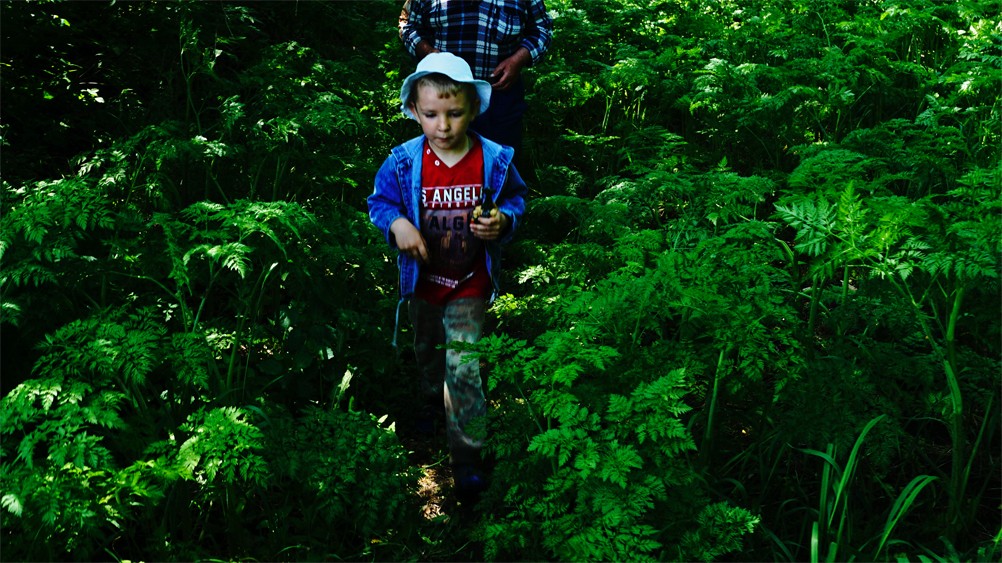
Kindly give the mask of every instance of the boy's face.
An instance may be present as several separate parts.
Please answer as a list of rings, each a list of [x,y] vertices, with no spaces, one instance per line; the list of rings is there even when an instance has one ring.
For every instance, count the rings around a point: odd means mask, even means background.
[[[469,126],[476,116],[473,109],[473,104],[466,92],[462,91],[443,97],[433,85],[418,85],[415,100],[409,109],[416,115],[424,133],[432,147],[439,152],[462,152],[467,148],[466,135]]]

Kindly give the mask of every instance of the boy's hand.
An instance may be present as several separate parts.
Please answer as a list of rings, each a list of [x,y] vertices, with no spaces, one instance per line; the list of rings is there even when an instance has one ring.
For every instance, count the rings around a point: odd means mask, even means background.
[[[482,215],[478,218],[471,221],[470,228],[475,237],[485,240],[497,240],[505,230],[510,222],[510,220],[506,214],[498,212],[497,214],[492,216]]]
[[[403,217],[400,217],[393,222],[390,227],[390,231],[394,235],[397,245],[401,252],[424,263],[428,263],[428,250],[424,239],[420,232],[410,221]]]

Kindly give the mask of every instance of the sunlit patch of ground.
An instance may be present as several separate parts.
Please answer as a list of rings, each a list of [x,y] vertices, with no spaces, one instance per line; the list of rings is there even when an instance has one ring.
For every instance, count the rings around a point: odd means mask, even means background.
[[[452,486],[452,478],[451,469],[446,466],[441,465],[421,467],[423,474],[418,482],[418,495],[422,501],[421,512],[423,517],[427,520],[432,520],[442,517],[447,517],[447,505]]]
[[[438,427],[431,434],[414,431],[413,426],[403,425],[397,433],[408,452],[410,463],[420,471],[416,495],[421,516],[426,524],[421,533],[425,544],[417,559],[430,562],[483,561],[483,550],[480,542],[471,539],[470,534],[478,518],[473,505],[458,502],[454,493],[453,473],[450,465],[444,428]]]
[[[445,449],[446,438],[441,431],[430,435],[416,433],[401,435],[401,441],[410,453],[411,462],[420,469],[421,475],[418,481],[417,495],[421,504],[421,514],[427,521],[448,521],[448,517],[455,505],[453,497],[453,477],[452,470],[448,462],[448,455]]]

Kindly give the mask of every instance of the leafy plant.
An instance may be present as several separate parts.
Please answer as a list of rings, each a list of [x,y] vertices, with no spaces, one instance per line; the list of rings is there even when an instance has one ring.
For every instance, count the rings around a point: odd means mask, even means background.
[[[393,432],[412,418],[410,367],[390,345],[398,296],[394,258],[368,220],[363,199],[376,168],[394,144],[418,132],[399,112],[398,81],[414,68],[395,35],[399,2],[209,3],[21,2],[3,6],[2,21],[0,264],[3,394],[0,493],[3,552],[16,559],[417,559],[490,557],[547,559],[808,560],[816,522],[816,558],[998,560],[1000,307],[999,21],[991,3],[915,0],[907,2],[547,0],[556,31],[547,57],[522,71],[529,92],[524,167],[532,195],[518,240],[506,248],[502,289],[491,316],[495,336],[478,345],[490,388],[489,449],[498,465],[479,520],[450,513],[427,523],[413,504],[414,462]]]
[[[57,559],[72,555],[83,558],[97,557],[131,520],[163,498],[163,482],[144,459],[122,455],[121,447],[129,443],[131,431],[122,416],[146,409],[141,391],[158,362],[153,353],[163,336],[159,326],[148,318],[111,311],[69,324],[48,339],[36,367],[40,377],[22,382],[3,399],[0,426],[3,437],[3,506],[12,514],[5,519],[8,539],[16,537],[17,541],[4,541],[10,556],[32,559]]]

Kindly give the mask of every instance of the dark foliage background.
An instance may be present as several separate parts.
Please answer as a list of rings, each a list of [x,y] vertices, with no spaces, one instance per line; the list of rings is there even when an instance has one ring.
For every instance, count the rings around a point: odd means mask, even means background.
[[[390,347],[397,296],[394,258],[368,222],[364,203],[376,168],[394,144],[419,133],[398,111],[398,82],[412,67],[395,34],[400,2],[188,2],[8,2],[1,4],[0,388],[0,545],[3,560],[455,560],[998,560],[1002,535],[1000,464],[1000,264],[1002,168],[1002,6],[993,1],[547,0],[557,31],[545,62],[527,71],[532,91],[526,136],[531,198],[525,229],[506,255],[506,292],[491,309],[492,335],[475,347],[487,369],[493,484],[478,506],[424,519],[417,485],[435,466],[413,456],[410,350]]]

